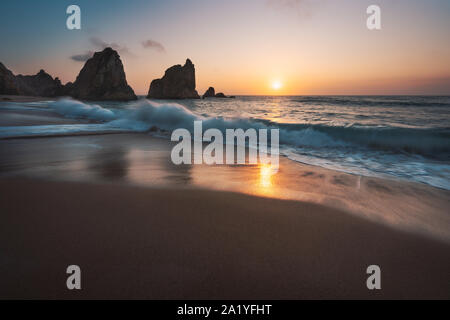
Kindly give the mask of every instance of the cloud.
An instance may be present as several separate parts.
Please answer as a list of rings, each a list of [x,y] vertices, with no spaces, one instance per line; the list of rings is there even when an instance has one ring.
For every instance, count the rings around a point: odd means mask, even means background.
[[[127,47],[113,42],[109,43],[97,37],[92,37],[88,39],[92,46],[94,46],[95,50],[89,50],[83,53],[82,53],[75,54],[70,57],[73,61],[81,62],[85,62],[86,61],[94,55],[95,51],[103,50],[104,49],[108,47],[110,47],[118,52],[122,55],[126,55],[130,57],[135,57],[135,56],[132,52],[131,53]]]
[[[115,50],[119,52],[120,54],[133,55],[126,46],[122,46],[116,43],[110,43],[106,42],[101,39],[97,37],[92,37],[89,39],[91,43],[92,44],[97,48],[102,50],[107,47],[110,47]]]
[[[71,59],[78,62],[84,62],[91,58],[93,56],[94,52],[92,51],[87,51],[86,53],[76,54],[71,56],[70,59]]]
[[[80,62],[84,62],[86,61],[93,56],[95,52],[94,51],[102,50],[106,48],[106,47],[110,47],[115,50],[119,52],[119,54],[123,55],[124,54],[132,57],[136,55],[130,52],[126,46],[123,46],[113,42],[114,43],[109,43],[97,37],[91,37],[89,40],[91,44],[95,47],[95,50],[89,50],[83,53],[74,54],[69,58],[73,60],[74,61]]]
[[[144,41],[143,40],[142,45],[143,47],[149,49],[154,49],[157,51],[161,52],[165,52],[165,50],[164,46],[160,43],[156,41],[149,39]]]

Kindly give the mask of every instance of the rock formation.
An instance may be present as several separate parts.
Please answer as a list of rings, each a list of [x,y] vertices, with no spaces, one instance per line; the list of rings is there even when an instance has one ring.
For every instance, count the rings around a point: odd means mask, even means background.
[[[2,64],[0,62],[0,94],[35,96],[45,96],[50,97],[59,96],[64,94],[64,87],[58,78],[53,79],[52,77],[43,70],[41,70],[35,75],[18,75],[16,76]]]
[[[92,100],[120,100],[124,101],[137,99],[133,90],[127,83],[123,65],[117,52],[109,47],[100,52],[96,52],[93,57],[87,61],[81,70],[74,83],[68,83],[66,90],[67,94],[77,99]]]
[[[51,97],[67,95],[78,99],[91,100],[133,100],[137,98],[132,89],[127,83],[122,63],[117,52],[110,48],[106,48],[101,52],[96,52],[92,58],[88,60],[80,72],[75,82],[70,82],[63,86],[58,78],[54,79],[48,74],[44,70],[40,70],[36,75],[18,75],[16,76],[0,62],[0,94],[13,95],[42,96]]]
[[[16,80],[19,90],[19,94],[23,95],[51,97],[60,96],[64,94],[64,88],[59,79],[57,78],[53,79],[52,76],[47,73],[42,69],[35,75],[17,75]]]
[[[213,97],[215,97],[215,89],[213,87],[209,87],[202,97],[203,99]]]
[[[0,62],[0,94],[11,95],[18,95],[20,94],[19,89],[17,85],[16,79],[13,73],[9,70]]]
[[[226,96],[224,93],[220,92],[216,94],[215,91],[216,90],[212,87],[209,87],[207,91],[206,91],[202,97],[203,99],[208,98],[213,98],[211,97],[220,98],[236,98],[233,96]]]
[[[195,99],[199,99],[200,97],[195,89],[196,85],[195,80],[195,68],[190,59],[187,59],[184,66],[178,65],[173,66],[166,70],[164,76],[160,79],[156,79],[151,82],[147,98],[160,99],[186,99],[190,98]]]
[[[220,92],[221,93],[218,93],[214,96],[217,98],[227,98],[224,93]]]

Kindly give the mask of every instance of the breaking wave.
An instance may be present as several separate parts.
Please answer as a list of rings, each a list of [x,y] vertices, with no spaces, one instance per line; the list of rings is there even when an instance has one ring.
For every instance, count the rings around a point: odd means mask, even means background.
[[[241,128],[245,130],[250,128],[259,129],[280,129],[280,143],[297,147],[312,147],[316,148],[333,147],[362,147],[399,152],[415,153],[432,157],[449,157],[450,149],[450,130],[446,128],[436,128],[430,129],[370,126],[331,126],[315,124],[283,124],[260,119],[208,117],[197,115],[180,104],[172,103],[158,103],[147,100],[141,100],[132,104],[126,109],[109,109],[93,104],[87,104],[74,100],[64,99],[50,104],[50,108],[64,116],[107,122],[109,127],[133,131],[146,131],[151,128],[155,128],[165,131],[171,131],[178,128],[186,128],[192,132],[194,120],[203,120],[203,129],[216,128],[221,130]]]

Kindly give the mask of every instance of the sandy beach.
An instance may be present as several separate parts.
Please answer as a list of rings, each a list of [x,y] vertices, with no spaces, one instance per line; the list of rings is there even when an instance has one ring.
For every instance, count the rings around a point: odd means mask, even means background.
[[[133,133],[58,137],[25,138],[1,140],[0,185],[2,221],[0,231],[2,257],[0,267],[3,280],[0,289],[0,298],[128,298],[175,299],[250,299],[353,298],[375,299],[384,298],[449,298],[450,269],[448,191],[410,182],[357,176],[297,163],[281,157],[279,172],[272,175],[261,165],[231,166],[175,166],[170,161],[171,143],[165,139]],[[65,268],[71,264],[80,265],[83,273],[83,289],[77,293],[65,288]],[[21,125],[74,121],[43,112],[21,113]],[[380,265],[382,272],[382,291],[369,291],[366,286],[366,267],[372,264]],[[14,123],[11,111],[1,110],[7,125]]]
[[[393,230],[352,216],[339,210],[309,203],[255,197],[234,193],[199,190],[156,189],[107,184],[47,182],[23,179],[1,179],[0,184],[2,221],[0,234],[2,257],[1,272],[3,280],[0,292],[0,298],[140,298],[163,299],[284,299],[319,298],[449,298],[450,256],[448,245],[410,234]],[[65,289],[65,268],[71,264],[80,265],[83,273],[83,289],[77,293]],[[382,291],[367,291],[365,268],[372,263],[382,266]]]

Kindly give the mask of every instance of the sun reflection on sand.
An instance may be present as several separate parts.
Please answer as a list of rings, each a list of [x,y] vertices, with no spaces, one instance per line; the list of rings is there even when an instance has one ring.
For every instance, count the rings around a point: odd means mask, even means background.
[[[273,178],[275,174],[277,171],[273,165],[269,164],[265,164],[261,163],[259,166],[259,184],[258,182],[256,193],[262,195],[269,196],[267,195],[272,195],[276,190],[275,186],[274,185]]]
[[[272,180],[273,170],[271,165],[269,164],[261,164],[260,169],[260,186],[264,188],[270,188],[272,185]]]

